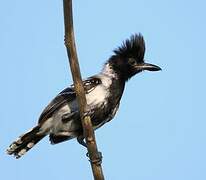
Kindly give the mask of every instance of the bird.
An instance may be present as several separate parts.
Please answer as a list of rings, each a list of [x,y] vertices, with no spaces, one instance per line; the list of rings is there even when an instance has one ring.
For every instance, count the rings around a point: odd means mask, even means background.
[[[119,109],[120,101],[124,91],[126,82],[135,75],[143,71],[160,71],[161,69],[159,66],[145,62],[144,58],[145,54],[145,41],[141,33],[135,33],[123,42],[120,46],[113,50],[113,54],[108,59],[99,73],[83,80],[83,83],[87,104],[89,111],[88,111],[94,131],[113,119],[118,109]],[[57,144],[71,139],[76,138],[78,142],[84,146],[86,146],[84,139],[79,109],[76,95],[73,84],[59,93],[46,107],[40,115],[37,125],[27,132],[22,135],[8,147],[7,152],[9,155],[13,155],[17,159],[21,157],[43,138],[48,135],[50,140],[51,144]]]

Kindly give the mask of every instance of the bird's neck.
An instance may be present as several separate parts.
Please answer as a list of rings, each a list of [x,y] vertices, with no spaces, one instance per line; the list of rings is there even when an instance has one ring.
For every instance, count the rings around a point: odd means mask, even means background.
[[[106,76],[111,80],[110,89],[109,87],[111,94],[112,98],[117,100],[118,102],[121,98],[122,94],[124,90],[125,85],[125,81],[123,80],[122,79],[118,73],[113,70],[115,69],[113,69],[111,64],[110,63],[106,63],[101,73],[105,76]]]
[[[112,78],[113,79],[118,80],[120,83],[125,84],[125,83],[127,79],[124,78],[124,74],[119,70],[116,68],[115,67],[114,63],[112,63],[114,62],[109,60],[104,66],[101,73],[107,76]]]
[[[103,74],[114,79],[118,79],[118,75],[113,69],[110,63],[106,63],[103,68],[102,70],[102,74]]]

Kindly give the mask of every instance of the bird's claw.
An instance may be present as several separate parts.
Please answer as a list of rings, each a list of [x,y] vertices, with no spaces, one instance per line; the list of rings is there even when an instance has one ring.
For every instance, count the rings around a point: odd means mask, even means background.
[[[90,156],[88,152],[87,151],[86,156],[91,159],[89,161],[93,163],[101,165],[100,164],[102,163],[102,159],[103,157],[101,152],[97,152],[93,157],[94,158],[90,158]]]

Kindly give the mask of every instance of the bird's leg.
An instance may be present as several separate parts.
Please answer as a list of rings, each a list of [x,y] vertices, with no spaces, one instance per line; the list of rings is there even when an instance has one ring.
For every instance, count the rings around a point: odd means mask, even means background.
[[[94,160],[91,160],[93,164],[94,163],[101,164],[102,160],[103,157],[101,152],[97,152],[97,154],[93,155],[96,157],[92,159]],[[87,148],[87,145],[85,141],[84,142],[84,138],[83,135],[81,135],[77,137],[77,139],[78,143]],[[86,154],[87,157],[90,157],[88,151]]]
[[[93,163],[97,164],[101,164],[102,160],[103,156],[102,158],[102,153],[100,152],[98,152],[92,155],[92,159],[90,156],[88,151],[86,154],[86,156],[90,158],[92,160],[88,160],[91,161]],[[85,139],[83,135],[81,135],[77,137],[77,139],[78,143],[82,145],[87,148],[87,145],[85,141],[83,140]],[[93,112],[93,111],[87,104],[85,109],[87,110],[84,112],[84,117],[89,116],[94,113]]]

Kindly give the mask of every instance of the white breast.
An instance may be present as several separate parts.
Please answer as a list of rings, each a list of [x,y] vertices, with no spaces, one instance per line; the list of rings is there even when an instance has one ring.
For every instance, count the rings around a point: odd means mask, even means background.
[[[105,99],[108,95],[107,96],[107,92],[104,86],[102,85],[97,86],[93,91],[92,91],[88,94],[86,94],[86,99],[89,106],[95,106],[99,104],[102,104],[105,100]]]
[[[108,95],[109,91],[108,90],[112,82],[111,77],[110,77],[102,74],[97,77],[101,79],[102,84],[98,85],[97,84],[97,88],[96,86],[95,89],[90,92],[91,93],[86,94],[86,99],[89,106],[93,106],[105,104],[106,102],[106,100],[109,94]]]

